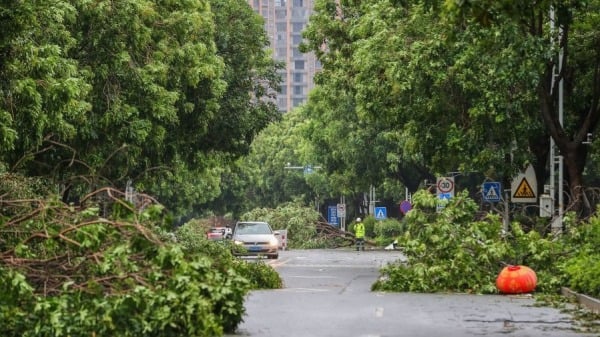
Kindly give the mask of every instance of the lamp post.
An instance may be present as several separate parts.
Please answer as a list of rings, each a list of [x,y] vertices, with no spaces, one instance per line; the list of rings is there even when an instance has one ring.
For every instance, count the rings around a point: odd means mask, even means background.
[[[552,220],[551,225],[552,234],[562,234],[564,203],[563,188],[564,172],[563,167],[564,163],[562,155],[556,155],[554,139],[550,135],[550,194],[554,204],[556,187],[556,175],[555,170],[558,169],[558,216]],[[563,127],[563,91],[564,91],[562,71],[563,56],[564,52],[561,46],[558,56],[558,67],[554,66],[551,87],[550,95],[552,95],[557,77],[559,78],[558,83],[558,114],[560,126]],[[551,33],[554,33],[554,25],[555,17],[554,8],[550,7],[550,24]],[[558,38],[559,44],[563,34],[562,28],[559,26],[558,33]]]

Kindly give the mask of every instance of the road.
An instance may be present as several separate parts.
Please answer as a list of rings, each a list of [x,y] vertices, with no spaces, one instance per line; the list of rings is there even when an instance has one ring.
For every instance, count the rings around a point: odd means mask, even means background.
[[[561,337],[590,336],[576,332],[576,324],[571,317],[553,308],[535,306],[535,300],[530,296],[395,293],[371,292],[370,287],[379,275],[378,269],[389,262],[403,258],[398,251],[374,251],[358,252],[347,249],[330,250],[303,250],[281,251],[279,260],[268,262],[280,273],[285,285],[283,289],[255,291],[251,292],[245,303],[247,315],[235,334],[227,336],[278,337],[374,337],[394,336],[427,337],[436,336],[453,337],[474,336]]]

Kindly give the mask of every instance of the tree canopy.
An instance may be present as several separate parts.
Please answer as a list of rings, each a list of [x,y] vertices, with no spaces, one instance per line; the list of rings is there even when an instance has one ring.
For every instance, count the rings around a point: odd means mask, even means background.
[[[234,159],[247,153],[255,135],[279,116],[277,108],[266,99],[277,89],[276,64],[271,58],[262,20],[247,4],[236,1],[219,1],[195,0],[182,2],[143,0],[110,1],[54,0],[45,1],[11,2],[0,6],[0,21],[5,28],[0,35],[0,162],[5,169],[31,176],[45,176],[57,185],[65,201],[73,200],[90,190],[102,186],[125,187],[129,180],[139,190],[155,195],[167,206],[183,214],[220,195],[220,177]]]
[[[324,68],[316,79],[318,86],[307,105],[309,115],[317,125],[311,137],[330,169],[343,167],[344,177],[355,176],[354,184],[365,186],[384,177],[394,176],[414,191],[419,184],[417,180],[450,172],[480,172],[487,177],[507,182],[528,163],[534,164],[540,181],[548,180],[550,137],[554,139],[558,153],[564,157],[571,205],[578,208],[583,198],[583,176],[589,145],[584,144],[585,136],[596,129],[599,114],[599,57],[598,1],[554,1],[527,3],[516,1],[495,2],[415,1],[343,1],[321,0],[316,2],[315,12],[304,35],[307,40],[304,50],[315,52]],[[564,123],[560,126],[558,112],[558,79],[564,79]]]

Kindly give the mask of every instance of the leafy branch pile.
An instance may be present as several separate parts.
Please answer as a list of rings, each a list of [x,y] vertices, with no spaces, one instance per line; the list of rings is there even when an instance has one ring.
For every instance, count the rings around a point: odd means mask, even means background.
[[[442,292],[446,291],[478,293],[496,293],[495,280],[500,270],[507,264],[521,264],[528,265],[536,271],[538,278],[538,291],[556,291],[563,281],[557,271],[557,262],[565,259],[566,255],[563,242],[546,237],[535,231],[525,232],[517,222],[512,223],[508,233],[504,233],[501,220],[497,215],[489,214],[482,220],[476,220],[478,205],[464,193],[452,199],[440,212],[436,211],[437,198],[424,190],[415,194],[413,200],[415,207],[406,217],[407,231],[397,240],[407,258],[406,263],[399,263],[385,267],[382,271],[382,277],[373,285],[373,289],[391,291]]]
[[[234,270],[248,281],[251,289],[278,289],[283,287],[283,281],[277,272],[273,268],[262,261],[251,262],[236,258],[232,255],[233,243],[228,240],[214,242],[206,239],[206,225],[201,221],[197,220],[193,220],[180,227],[175,231],[175,237],[178,243],[180,243],[186,254],[191,254],[201,252],[205,254],[213,259],[213,264],[218,265],[220,270]]]
[[[569,253],[568,257],[559,264],[559,269],[562,273],[565,285],[578,292],[583,293],[596,298],[600,298],[600,252],[597,250],[600,245],[600,217],[596,211],[596,214],[586,222],[574,228],[566,239],[566,249]]]
[[[244,311],[243,299],[250,286],[247,279],[224,263],[217,263],[208,256],[198,253],[184,252],[181,245],[160,239],[158,224],[163,207],[154,203],[140,212],[121,200],[117,191],[105,189],[83,198],[79,207],[68,206],[55,199],[30,198],[24,199],[11,198],[11,191],[2,189],[0,193],[0,285],[0,336],[196,336],[221,335],[225,331],[232,331],[241,322]],[[110,216],[100,213],[101,209],[113,212]]]

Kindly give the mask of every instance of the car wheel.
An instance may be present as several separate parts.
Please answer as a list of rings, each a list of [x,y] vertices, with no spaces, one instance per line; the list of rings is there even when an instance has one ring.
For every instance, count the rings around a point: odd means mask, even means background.
[[[268,255],[268,258],[271,259],[278,259],[278,254],[274,254],[276,255]]]

